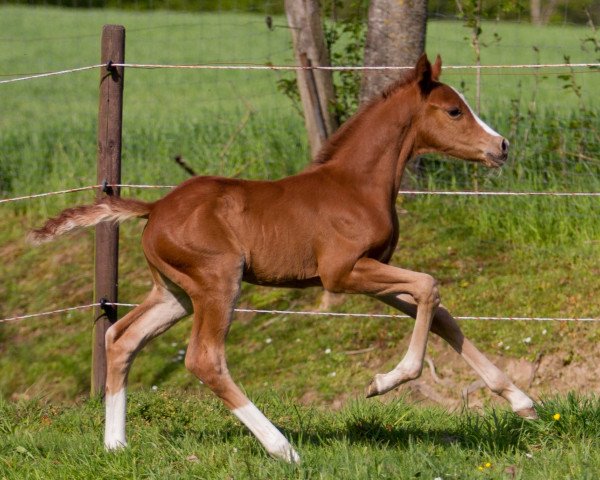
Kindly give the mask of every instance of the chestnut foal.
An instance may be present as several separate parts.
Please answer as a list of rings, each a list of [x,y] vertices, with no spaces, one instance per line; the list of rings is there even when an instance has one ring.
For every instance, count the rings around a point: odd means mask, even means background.
[[[114,324],[106,334],[107,362],[105,447],[110,450],[125,447],[126,379],[134,356],[146,343],[192,312],[195,318],[184,364],[250,429],[270,454],[288,461],[299,461],[299,456],[279,430],[252,403],[231,379],[225,359],[225,342],[242,280],[260,285],[304,287],[319,285],[332,292],[368,294],[416,318],[408,352],[391,372],[376,375],[366,392],[368,397],[379,395],[421,375],[429,329],[445,339],[483,379],[489,388],[506,399],[517,414],[531,418],[536,416],[532,401],[464,337],[456,321],[440,304],[437,283],[431,276],[387,265],[398,241],[398,224],[395,203],[405,165],[412,156],[435,151],[498,168],[507,158],[509,142],[480,120],[455,90],[439,81],[441,62],[439,56],[433,66],[423,54],[412,73],[366,105],[329,140],[312,164],[299,174],[276,181],[252,181],[211,177],[191,178],[154,203],[110,197],[92,205],[69,208],[30,235],[39,244],[71,229],[135,217],[148,218],[141,242],[155,283],[145,301]]]

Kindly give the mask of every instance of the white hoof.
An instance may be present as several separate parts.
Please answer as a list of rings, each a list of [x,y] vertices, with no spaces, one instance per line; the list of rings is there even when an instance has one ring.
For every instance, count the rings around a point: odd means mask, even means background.
[[[280,431],[250,402],[249,403],[232,411],[235,416],[250,429],[271,456],[285,461],[289,463],[299,463],[300,457]]]
[[[284,461],[288,463],[300,463],[300,457],[294,449],[289,443],[290,442],[285,441],[278,445],[272,445],[267,448],[268,453],[273,457]]]
[[[512,411],[524,418],[531,419],[536,419],[537,417],[533,400],[513,385],[511,390],[505,391],[503,397],[507,399],[511,405]]]
[[[127,443],[125,439],[106,439],[104,443],[105,450],[108,452],[117,451],[124,449],[127,447]]]

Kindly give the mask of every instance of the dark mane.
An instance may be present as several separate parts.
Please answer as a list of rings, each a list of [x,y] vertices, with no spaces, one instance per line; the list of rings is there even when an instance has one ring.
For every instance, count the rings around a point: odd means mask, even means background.
[[[323,164],[330,160],[341,145],[349,136],[353,134],[364,115],[380,102],[385,100],[398,90],[415,80],[416,72],[413,68],[401,78],[391,83],[381,92],[375,95],[361,106],[355,114],[349,119],[325,142],[312,162],[312,165],[318,165]]]

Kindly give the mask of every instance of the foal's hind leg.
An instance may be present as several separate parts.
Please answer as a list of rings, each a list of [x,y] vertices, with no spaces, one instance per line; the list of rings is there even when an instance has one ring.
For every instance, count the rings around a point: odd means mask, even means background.
[[[107,373],[105,407],[106,411],[105,436],[104,443],[107,450],[117,449],[126,446],[125,426],[126,410],[126,386],[128,373],[136,353],[150,340],[165,331],[180,319],[190,313],[191,305],[187,295],[173,286],[171,291],[161,284],[157,284],[146,299],[137,307],[109,328],[106,334]]]
[[[223,272],[220,268],[218,272],[212,271],[211,285],[201,281],[196,283],[202,287],[193,297],[194,313],[194,322],[185,360],[186,367],[193,373],[219,397],[238,419],[247,426],[271,455],[289,462],[299,462],[299,456],[278,429],[270,422],[242,392],[232,379],[227,368],[225,353],[225,341],[231,321],[233,310],[239,291],[239,280],[242,274],[238,271]],[[228,278],[238,279],[234,286],[221,280]]]
[[[511,382],[509,378],[499,369],[465,337],[456,321],[445,307],[441,306],[436,309],[431,327],[431,331],[435,333],[449,343],[475,371],[492,391],[506,399],[510,404],[514,412],[525,418],[537,418],[532,400]],[[416,315],[416,306],[413,298],[409,295],[390,296],[380,297],[381,300],[413,317]]]

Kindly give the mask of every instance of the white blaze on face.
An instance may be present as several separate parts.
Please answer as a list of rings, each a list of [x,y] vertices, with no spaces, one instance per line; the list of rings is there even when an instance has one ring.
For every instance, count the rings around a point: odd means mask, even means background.
[[[482,127],[484,131],[491,135],[501,137],[501,135],[494,130],[488,125],[479,118],[478,116],[471,108],[463,94],[458,91],[452,87],[450,87],[463,101],[478,124]]]

